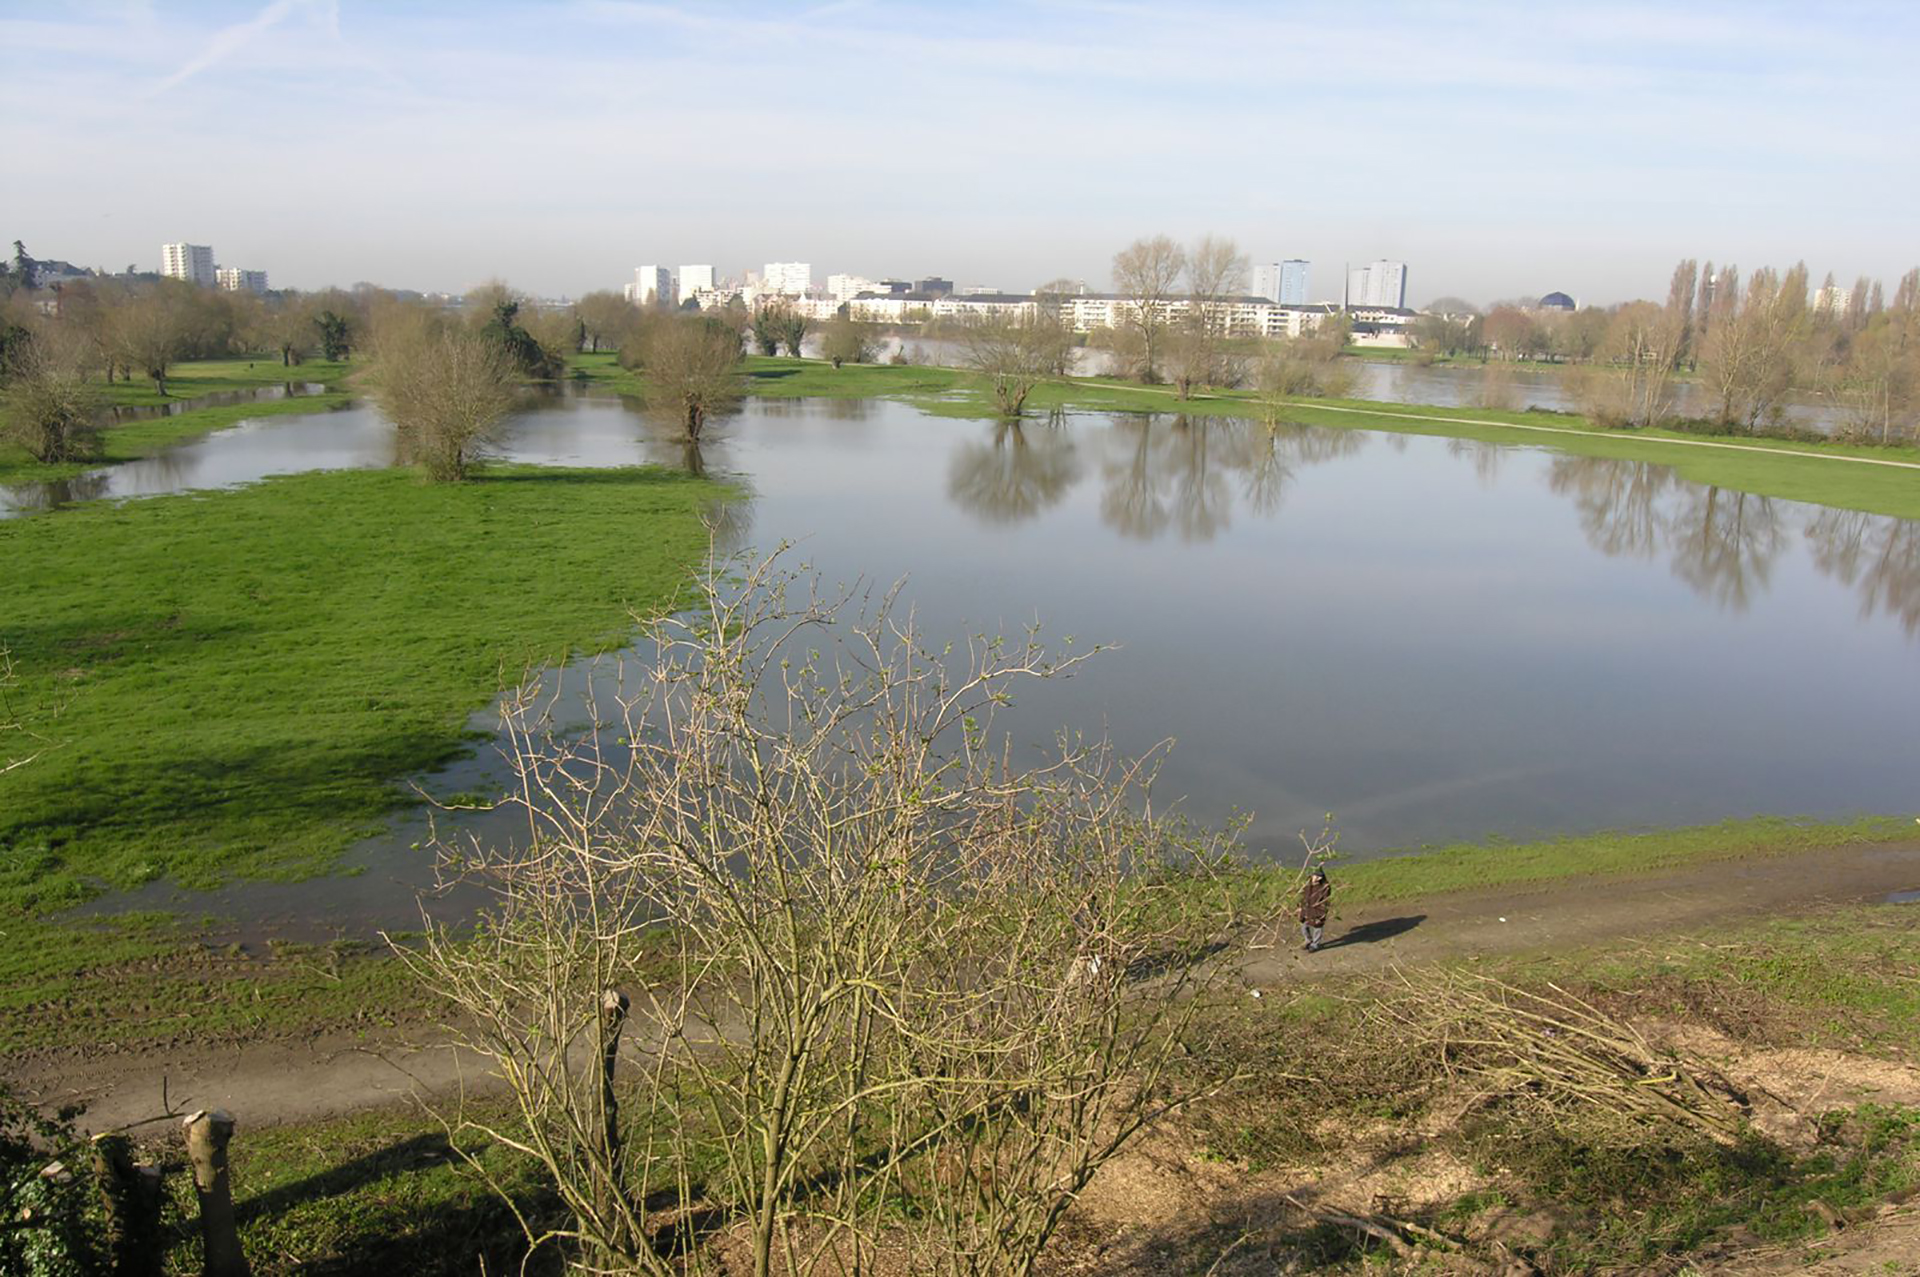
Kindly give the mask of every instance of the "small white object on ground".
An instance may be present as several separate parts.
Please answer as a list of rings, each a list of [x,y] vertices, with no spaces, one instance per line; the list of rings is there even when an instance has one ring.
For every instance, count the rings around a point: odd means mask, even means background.
[[[1503,916],[1497,920],[1501,923],[1507,923],[1507,918]]]
[[[1250,993],[1251,997],[1258,999],[1262,997],[1262,992],[1258,989],[1250,989]]]

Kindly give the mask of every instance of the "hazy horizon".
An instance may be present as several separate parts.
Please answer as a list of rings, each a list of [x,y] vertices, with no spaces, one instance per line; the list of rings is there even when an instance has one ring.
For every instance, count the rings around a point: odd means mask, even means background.
[[[1113,251],[1143,234],[1232,236],[1254,262],[1310,259],[1314,300],[1338,298],[1343,262],[1407,261],[1410,301],[1536,296],[1556,288],[1595,304],[1663,293],[1673,261],[1688,256],[1751,267],[1806,261],[1813,275],[1893,280],[1918,259],[1909,216],[1919,186],[1902,129],[1920,95],[1906,74],[1920,15],[1904,6],[1609,5],[1559,11],[1526,4],[1381,4],[1356,17],[1309,6],[1181,9],[1090,2],[940,7],[841,0],[801,11],[767,4],[682,5],[586,0],[531,9],[507,4],[376,6],[349,0],[41,5],[0,2],[0,134],[17,183],[0,236],[84,266],[156,268],[162,241],[211,243],[222,265],[268,270],[275,288],[356,283],[456,292],[494,276],[544,296],[620,287],[638,263],[711,263],[727,275],[773,260],[808,260],[819,283],[830,273],[929,276],[1020,291],[1062,274],[1104,289]]]

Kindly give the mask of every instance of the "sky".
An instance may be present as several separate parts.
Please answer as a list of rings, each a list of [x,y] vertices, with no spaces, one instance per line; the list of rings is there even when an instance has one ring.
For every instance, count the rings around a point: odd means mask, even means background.
[[[1107,287],[1113,252],[1141,235],[1228,235],[1256,262],[1308,258],[1313,298],[1338,298],[1344,261],[1405,260],[1412,304],[1451,294],[1478,302],[1564,290],[1591,304],[1660,294],[1681,257],[1893,279],[1920,260],[1919,6],[1911,3],[1626,3],[1507,0],[1133,4],[1080,0],[1028,3],[754,2],[315,0],[96,3],[0,2],[0,240],[81,265],[156,269],[162,241],[210,243],[220,264],[267,270],[276,288],[355,283],[456,292],[493,277],[543,296],[620,287],[639,264],[711,263],[731,275],[773,260],[808,260],[815,274],[951,278],[1020,292],[1060,275]]]

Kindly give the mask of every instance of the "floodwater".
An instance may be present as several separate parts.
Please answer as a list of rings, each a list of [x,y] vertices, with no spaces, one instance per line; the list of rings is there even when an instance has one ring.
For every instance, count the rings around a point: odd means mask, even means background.
[[[1085,413],[1006,424],[936,418],[892,401],[749,400],[738,416],[714,423],[697,454],[616,399],[562,398],[521,413],[499,447],[511,459],[584,465],[650,461],[739,477],[750,492],[729,535],[762,551],[785,539],[829,582],[906,582],[902,598],[934,641],[1041,626],[1048,640],[1113,645],[1065,681],[1028,687],[1001,725],[1031,757],[1062,728],[1111,738],[1133,754],[1173,741],[1155,796],[1209,823],[1250,811],[1249,849],[1285,857],[1330,811],[1351,853],[1450,840],[1683,824],[1761,813],[1834,817],[1913,805],[1912,742],[1920,704],[1920,524],[1701,487],[1657,465],[1471,442],[1176,416]],[[203,440],[106,487],[116,495],[211,483],[321,466],[386,464],[391,432],[366,408],[265,420]],[[364,876],[287,887],[249,884],[227,898],[310,916],[323,904],[362,916],[419,877],[420,818],[354,853]],[[484,754],[421,783],[444,795],[499,783],[498,762]]]

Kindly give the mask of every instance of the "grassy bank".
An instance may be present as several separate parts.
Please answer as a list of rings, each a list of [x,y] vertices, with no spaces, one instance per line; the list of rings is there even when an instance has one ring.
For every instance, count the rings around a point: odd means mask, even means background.
[[[1707,438],[1682,431],[1658,429],[1609,430],[1572,414],[1379,404],[1362,400],[1293,399],[1280,410],[1288,423],[1456,438],[1523,447],[1550,447],[1570,454],[1649,462],[1667,466],[1689,481],[1762,495],[1904,518],[1920,518],[1920,468],[1920,449],[1728,436]],[[882,397],[900,399],[935,415],[982,418],[994,416],[993,399],[983,380],[962,370],[916,366],[848,365],[836,370],[823,361],[755,357],[746,364],[748,392],[757,396]],[[1195,416],[1265,417],[1269,407],[1249,392],[1215,391],[1181,402],[1170,389],[1105,378],[1077,378],[1037,386],[1027,403],[1029,414],[1055,408],[1123,412],[1177,412]],[[620,394],[644,394],[645,379],[619,367],[610,354],[576,358],[575,376]]]
[[[31,766],[0,776],[0,910],[40,912],[161,877],[206,887],[233,876],[294,877],[327,869],[338,852],[408,800],[397,781],[450,760],[467,748],[466,719],[529,665],[620,642],[631,630],[629,611],[666,603],[708,544],[701,511],[725,490],[681,475],[647,469],[584,471],[500,468],[464,485],[424,485],[410,472],[346,472],[275,479],[237,491],[100,504],[0,523],[0,557],[9,565],[5,641],[12,647],[25,703],[59,711],[43,730],[55,746]]]
[[[1457,1178],[1435,1195],[1373,1207],[1465,1241],[1468,1260],[1518,1252],[1547,1274],[1678,1270],[1683,1260],[1720,1247],[1790,1244],[1827,1234],[1831,1217],[1865,1225],[1884,1199],[1920,1185],[1920,1110],[1884,1102],[1835,1101],[1799,1143],[1753,1131],[1731,1148],[1576,1118],[1547,1125],[1525,1107],[1481,1102],[1455,1115],[1458,1097],[1435,1072],[1430,1045],[1392,1039],[1374,1013],[1400,995],[1389,981],[1359,981],[1337,992],[1270,990],[1266,999],[1226,998],[1205,1013],[1206,1050],[1182,1067],[1235,1080],[1172,1118],[1150,1160],[1152,1189],[1131,1225],[1073,1219],[1056,1247],[1056,1261],[1120,1274],[1273,1272],[1268,1256],[1292,1252],[1312,1272],[1434,1271],[1357,1232],[1301,1222],[1279,1192],[1340,1204],[1341,1181],[1413,1166],[1412,1178],[1375,1181],[1382,1187],[1415,1187],[1440,1164]],[[1854,1060],[1901,1060],[1920,1050],[1920,1005],[1914,947],[1920,909],[1879,906],[1836,909],[1478,969],[1539,989],[1551,981],[1624,1018],[1680,1022],[1721,1033],[1729,1050],[1844,1048]],[[396,1108],[273,1129],[242,1121],[231,1155],[242,1240],[261,1276],[370,1268],[432,1275],[506,1270],[525,1253],[516,1220],[430,1117]],[[525,1158],[469,1132],[456,1138],[533,1221],[557,1222],[556,1204]],[[183,1227],[168,1260],[186,1272],[198,1258]],[[174,1220],[193,1218],[189,1184],[174,1175]],[[483,1101],[469,1111],[513,1130],[514,1117]],[[532,1271],[558,1271],[560,1252],[547,1250]],[[1117,1168],[1121,1185],[1140,1183],[1138,1166]],[[1824,1084],[1846,1086],[1837,1055]],[[1204,1203],[1204,1209],[1168,1211],[1167,1200]]]
[[[352,398],[346,387],[347,378],[359,368],[342,361],[313,361],[283,369],[275,356],[180,363],[169,380],[169,395],[160,397],[149,380],[105,382],[99,386],[106,404],[122,407],[152,407],[185,404],[209,396],[258,390],[289,383],[326,386],[322,393],[242,404],[217,404],[190,408],[170,415],[114,425],[102,431],[99,453],[84,463],[41,464],[20,448],[0,443],[0,483],[24,483],[69,478],[95,467],[145,458],[182,441],[256,417],[323,411],[343,406]]]
[[[1420,849],[1335,868],[1340,880],[1342,904],[1416,900],[1475,890],[1546,887],[1572,880],[1643,876],[1715,863],[1792,856],[1842,847],[1914,841],[1920,831],[1911,818],[1870,816],[1842,822],[1816,822],[1760,817],[1676,829],[1626,833],[1607,831],[1522,843],[1451,844]],[[1267,894],[1297,891],[1296,869],[1281,867],[1249,873],[1244,894],[1250,902],[1264,902]]]

